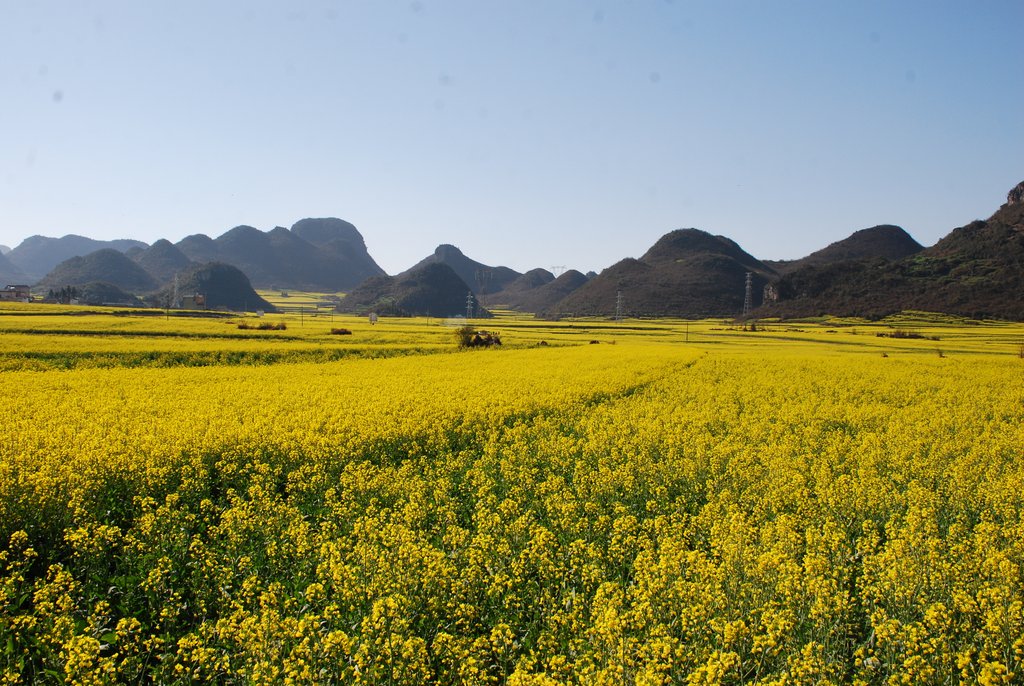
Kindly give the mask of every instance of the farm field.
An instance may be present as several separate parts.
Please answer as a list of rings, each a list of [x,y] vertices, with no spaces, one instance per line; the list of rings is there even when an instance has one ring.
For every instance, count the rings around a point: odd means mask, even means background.
[[[201,318],[5,305],[0,310],[0,396],[7,411],[0,437],[0,683],[585,684],[773,684],[1020,683],[1024,671],[1024,325],[912,315],[881,321],[762,322],[754,332],[723,321],[541,321],[509,314],[475,324],[501,335],[500,348],[458,351],[452,327],[439,320],[361,319],[303,312],[251,317]],[[286,325],[277,331],[238,327],[263,322]]]

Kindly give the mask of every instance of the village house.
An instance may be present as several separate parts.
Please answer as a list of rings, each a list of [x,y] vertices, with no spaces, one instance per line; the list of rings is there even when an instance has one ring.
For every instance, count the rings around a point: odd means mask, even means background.
[[[3,290],[0,290],[0,301],[29,302],[31,299],[31,293],[28,285],[6,285]]]
[[[206,300],[204,294],[196,293],[193,295],[188,295],[180,297],[180,308],[190,310],[206,310]]]

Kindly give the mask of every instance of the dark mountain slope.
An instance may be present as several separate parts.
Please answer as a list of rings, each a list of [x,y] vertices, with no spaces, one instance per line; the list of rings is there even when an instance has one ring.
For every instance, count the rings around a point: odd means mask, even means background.
[[[9,284],[13,285],[20,284],[29,284],[30,280],[27,274],[11,262],[5,254],[0,254],[0,287]]]
[[[273,239],[266,233],[251,226],[242,225],[233,228],[215,239],[219,253],[224,261],[242,270],[253,284],[266,287],[274,285],[294,288],[298,285],[287,279],[278,285],[281,275],[286,274],[293,256],[289,254],[291,246],[285,246],[285,255],[279,255]]]
[[[568,270],[552,281],[525,293],[519,301],[512,308],[520,311],[536,313],[545,311],[554,306],[588,282],[588,278],[582,273],[576,270]]]
[[[394,277],[372,277],[342,299],[339,310],[361,314],[376,312],[383,315],[404,316],[452,317],[465,314],[469,287],[446,263],[428,263]],[[485,317],[491,314],[478,305],[474,313],[474,317]]]
[[[383,275],[383,271],[369,255],[361,236],[354,226],[339,219],[304,219],[294,225],[291,230],[279,226],[267,233],[246,225],[235,227],[214,240],[202,234],[187,237],[176,245],[192,261],[219,261],[233,265],[245,272],[253,284],[266,288],[273,287],[317,291],[334,291],[351,289],[370,276]]]
[[[639,259],[625,259],[606,269],[558,303],[541,312],[550,316],[573,315],[613,315],[616,311],[618,297],[621,292],[623,313],[632,316],[673,316],[688,317],[736,315],[743,311],[746,272],[753,273],[754,306],[760,304],[764,285],[777,276],[774,271],[744,251],[732,240],[695,229],[680,229],[664,235]]]
[[[954,230],[933,246],[896,262],[872,261],[853,261],[799,268],[778,281],[779,302],[765,307],[759,314],[796,317],[826,314],[872,317],[880,317],[904,310],[927,310],[977,318],[988,317],[1024,320],[1024,209],[1024,205],[1014,196],[1023,183],[1008,194],[1008,202],[987,220],[974,222]]]
[[[481,295],[479,300],[488,306],[502,306],[514,309],[520,309],[519,305],[528,293],[555,280],[555,276],[549,271],[541,268],[537,268],[529,271],[516,278],[499,291]]]
[[[174,245],[164,239],[160,239],[144,250],[134,249],[125,254],[132,259],[150,274],[159,283],[164,284],[172,281],[175,275],[192,267],[194,263]]]
[[[752,269],[764,269],[764,265],[755,258],[741,249],[734,241],[723,236],[714,235],[698,229],[691,228],[672,231],[662,236],[639,260],[649,264],[678,263],[702,254],[713,254],[723,256]]]
[[[335,290],[347,290],[353,288],[372,276],[382,276],[386,274],[369,253],[363,237],[353,224],[340,219],[334,218],[308,218],[296,222],[291,229],[292,233],[318,248],[324,263],[321,268],[324,272],[322,280],[335,284]]]
[[[204,234],[193,234],[184,238],[175,245],[183,254],[195,263],[202,263],[214,261],[221,259],[220,249],[217,243],[211,238]]]
[[[253,289],[249,280],[243,272],[234,266],[222,263],[212,262],[194,266],[179,275],[178,279],[177,292],[179,296],[198,294],[204,295],[207,309],[226,309],[236,311],[256,311],[275,312],[273,305],[261,298]],[[173,299],[174,287],[170,285],[146,299],[154,306],[164,307]]]
[[[140,266],[120,251],[110,248],[106,248],[81,256],[72,257],[60,263],[36,285],[36,290],[58,289],[67,286],[79,286],[95,282],[108,283],[130,293],[143,293],[154,290],[158,285],[157,281]]]
[[[363,237],[353,224],[337,218],[307,218],[298,221],[290,228],[293,233],[310,243],[321,247],[327,245],[338,243],[348,243],[355,247],[361,247],[365,252],[365,245]]]
[[[818,266],[854,260],[875,260],[896,261],[917,253],[925,249],[901,227],[890,225],[880,225],[857,231],[844,239],[833,243],[826,247],[798,260],[768,263],[781,274],[790,273],[800,268],[813,265]]]
[[[440,263],[448,265],[474,292],[480,295],[496,293],[517,279],[521,274],[507,267],[500,266],[494,267],[473,260],[465,255],[455,246],[448,244],[443,244],[438,246],[433,254],[425,258],[401,275],[408,274],[428,264]]]

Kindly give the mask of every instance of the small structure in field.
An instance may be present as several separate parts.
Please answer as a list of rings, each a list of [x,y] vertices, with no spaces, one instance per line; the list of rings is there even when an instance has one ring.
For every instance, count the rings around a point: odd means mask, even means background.
[[[31,299],[30,289],[28,285],[12,285],[8,284],[3,290],[0,290],[0,301],[17,302],[29,302]]]
[[[181,297],[180,302],[180,308],[190,310],[201,310],[206,309],[206,299],[204,294],[198,293]]]

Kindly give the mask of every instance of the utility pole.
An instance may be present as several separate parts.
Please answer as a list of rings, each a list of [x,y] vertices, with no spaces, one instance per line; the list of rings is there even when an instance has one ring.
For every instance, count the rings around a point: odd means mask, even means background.
[[[615,320],[621,320],[623,316],[623,305],[624,299],[621,290],[618,290],[616,297],[616,309]]]

